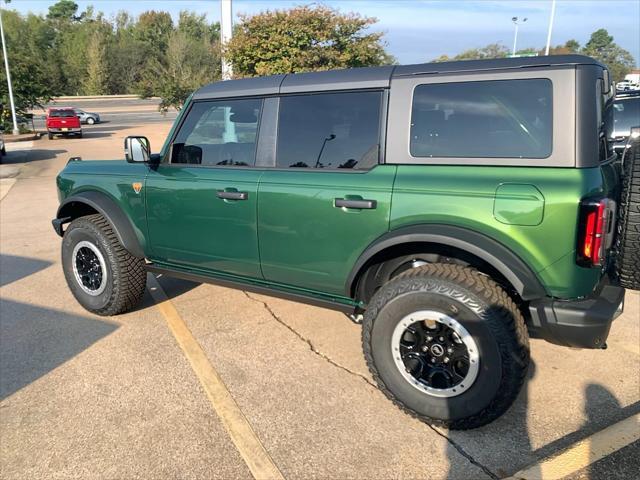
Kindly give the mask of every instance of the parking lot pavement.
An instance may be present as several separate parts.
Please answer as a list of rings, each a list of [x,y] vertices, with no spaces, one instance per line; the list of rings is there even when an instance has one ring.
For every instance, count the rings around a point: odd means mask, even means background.
[[[285,478],[392,478],[473,479],[506,477],[533,465],[530,472],[547,472],[544,461],[578,444],[596,447],[592,435],[611,425],[613,438],[619,435],[617,426],[640,411],[640,296],[628,294],[625,313],[614,323],[607,351],[571,350],[532,340],[533,363],[529,380],[513,409],[488,427],[468,432],[450,432],[429,427],[400,412],[374,387],[361,355],[360,328],[342,314],[260,295],[159,277],[177,322],[185,326],[204,356],[205,367],[194,364],[185,346],[178,343],[165,310],[148,294],[140,308],[126,315],[109,318],[90,315],[74,301],[65,284],[59,261],[59,240],[49,225],[57,206],[54,177],[70,156],[101,159],[122,158],[122,139],[129,134],[146,134],[157,151],[171,124],[131,126],[113,125],[102,134],[79,139],[37,140],[29,151],[10,151],[5,163],[16,169],[15,182],[0,203],[0,478],[164,478],[252,478],[242,446],[230,432],[229,417],[213,403],[200,369],[209,367],[217,376],[275,466]],[[637,442],[601,459],[573,458],[570,478],[627,478],[640,467]]]

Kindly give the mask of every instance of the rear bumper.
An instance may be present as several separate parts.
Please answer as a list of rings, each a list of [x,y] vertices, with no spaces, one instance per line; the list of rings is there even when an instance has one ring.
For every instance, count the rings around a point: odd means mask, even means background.
[[[611,324],[623,311],[625,290],[621,287],[609,284],[608,281],[603,281],[592,295],[583,299],[567,301],[549,298],[533,301],[529,305],[531,320],[530,332],[533,337],[542,338],[553,343],[571,347],[584,348],[605,348]]]
[[[63,127],[66,129],[60,128],[53,128],[51,127],[47,129],[49,133],[55,133],[53,134],[59,133],[63,134],[68,133],[79,133],[82,131],[81,127],[76,128],[72,127]]]

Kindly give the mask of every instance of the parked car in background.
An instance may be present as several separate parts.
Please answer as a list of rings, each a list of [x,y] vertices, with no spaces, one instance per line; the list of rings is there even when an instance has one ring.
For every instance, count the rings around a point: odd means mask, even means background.
[[[67,136],[71,134],[82,137],[82,131],[80,119],[76,114],[74,108],[51,108],[47,110],[46,125],[49,139],[53,139],[54,135],[62,135]]]
[[[76,108],[74,110],[76,114],[80,119],[81,123],[92,125],[96,123],[100,123],[100,118],[99,114],[90,112],[86,112],[80,109]]]
[[[631,128],[640,126],[640,91],[630,91],[623,93],[618,93],[615,98],[613,106],[613,115],[614,119],[611,137],[614,145],[614,149],[618,152],[623,151],[627,142]]]
[[[623,91],[638,90],[640,87],[638,84],[630,80],[626,79],[621,81],[616,84],[616,90],[619,91]]]

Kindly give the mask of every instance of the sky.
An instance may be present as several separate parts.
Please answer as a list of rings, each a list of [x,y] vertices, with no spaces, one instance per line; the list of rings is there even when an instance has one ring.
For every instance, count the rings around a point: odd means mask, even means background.
[[[379,19],[373,30],[383,31],[388,50],[402,64],[419,63],[429,61],[443,54],[453,55],[469,48],[481,47],[491,43],[500,43],[512,48],[515,28],[510,19],[515,16],[528,19],[518,30],[518,48],[533,47],[541,48],[545,45],[552,0],[350,0],[338,1],[326,0],[321,3],[345,12],[355,12]],[[592,32],[605,27],[619,45],[631,52],[638,66],[640,62],[640,0],[557,0],[556,14],[553,28],[552,45],[560,44],[573,37],[584,46]],[[168,11],[176,18],[180,10],[188,10],[206,14],[211,21],[220,20],[220,6],[217,0],[202,1],[194,0],[171,1],[155,0],[122,1],[118,0],[76,1],[82,11],[90,4],[110,17],[121,9],[135,15],[151,9]],[[240,13],[251,14],[270,9],[282,9],[313,2],[301,0],[233,0],[234,22]],[[45,13],[55,1],[33,0],[13,0],[7,7],[23,12]]]

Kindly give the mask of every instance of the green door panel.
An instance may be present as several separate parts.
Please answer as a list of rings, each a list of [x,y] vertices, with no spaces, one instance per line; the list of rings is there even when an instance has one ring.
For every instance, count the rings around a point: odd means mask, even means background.
[[[253,277],[261,277],[258,257],[256,209],[257,205],[257,186],[262,171],[248,168],[213,168],[183,165],[161,165],[155,170],[151,170],[147,178],[145,187],[147,204],[148,228],[153,259],[160,262]],[[246,192],[247,200],[231,200],[218,198],[217,191]]]
[[[471,229],[484,234],[508,247],[533,270],[550,293],[561,298],[572,298],[588,294],[599,278],[599,271],[585,269],[576,265],[574,255],[579,201],[585,196],[602,192],[602,175],[599,168],[576,169],[519,167],[453,166],[425,165],[421,166],[403,165],[398,167],[394,189],[391,217],[391,229],[414,224],[442,223]],[[528,184],[526,189],[517,189],[517,198],[514,203],[511,187],[503,191],[500,187],[506,184]],[[530,199],[522,200],[522,191],[527,191],[525,197],[531,195]],[[502,198],[505,192],[508,198]]]
[[[494,201],[494,216],[499,222],[510,225],[531,226],[539,225],[542,222],[544,213],[544,197],[535,186],[526,184],[502,184],[496,189]]]
[[[380,165],[367,172],[307,170],[266,170],[260,181],[258,204],[259,226],[258,232],[262,270],[265,279],[272,281],[333,294],[344,294],[344,283],[357,258],[373,240],[388,231],[392,189],[396,166]],[[335,206],[335,198],[355,200],[376,200],[376,208],[360,210]]]

